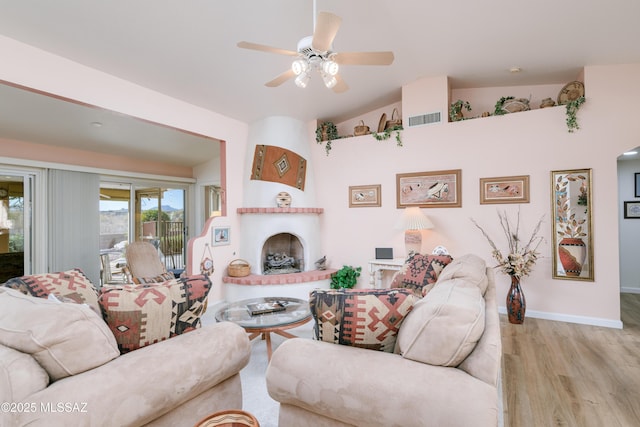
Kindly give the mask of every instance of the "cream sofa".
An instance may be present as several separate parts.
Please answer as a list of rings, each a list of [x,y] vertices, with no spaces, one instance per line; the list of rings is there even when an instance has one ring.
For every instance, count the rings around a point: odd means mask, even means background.
[[[311,427],[334,426],[461,426],[497,426],[499,417],[498,386],[501,358],[501,341],[493,271],[486,266],[484,261],[473,255],[466,255],[455,260],[442,271],[434,287],[415,304],[399,328],[395,351],[390,353],[300,338],[287,340],[274,352],[267,371],[267,385],[270,396],[280,403],[279,426]]]
[[[9,427],[20,426],[191,426],[207,415],[220,410],[242,408],[242,393],[239,372],[249,362],[250,346],[247,335],[241,327],[229,322],[206,326],[121,355],[111,330],[100,316],[87,305],[62,303],[25,295],[14,289],[0,287],[0,405],[0,425]]]

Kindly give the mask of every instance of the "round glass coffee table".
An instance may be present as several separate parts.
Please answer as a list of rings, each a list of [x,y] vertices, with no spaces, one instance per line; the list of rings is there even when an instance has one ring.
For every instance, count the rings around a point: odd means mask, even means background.
[[[303,325],[311,320],[311,314],[308,301],[296,298],[280,297],[263,297],[238,301],[224,306],[215,313],[215,318],[217,322],[230,321],[243,327],[249,335],[250,340],[260,336],[266,341],[268,359],[270,360],[272,353],[271,332],[287,338],[292,338],[296,336],[285,330]],[[261,314],[251,314],[251,308],[257,313],[262,312]]]

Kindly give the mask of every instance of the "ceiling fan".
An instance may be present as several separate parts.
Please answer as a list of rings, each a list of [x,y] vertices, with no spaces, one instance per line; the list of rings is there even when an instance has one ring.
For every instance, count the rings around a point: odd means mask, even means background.
[[[315,0],[314,2],[314,31],[312,36],[305,37],[298,42],[297,51],[288,50],[244,41],[239,42],[237,46],[241,48],[291,56],[296,58],[293,62],[291,68],[265,84],[268,87],[275,87],[279,86],[288,80],[295,77],[295,82],[297,86],[302,88],[306,87],[311,77],[311,72],[315,70],[319,72],[323,79],[325,86],[338,93],[348,90],[348,86],[338,73],[340,65],[390,65],[394,59],[394,53],[389,51],[375,52],[356,52],[340,53],[332,51],[332,43],[340,27],[342,19],[334,14],[327,12],[319,12],[316,20],[315,13]]]

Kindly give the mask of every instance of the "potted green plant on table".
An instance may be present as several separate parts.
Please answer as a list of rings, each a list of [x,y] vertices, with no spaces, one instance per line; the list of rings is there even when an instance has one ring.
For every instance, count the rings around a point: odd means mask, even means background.
[[[358,276],[360,276],[362,268],[360,267],[355,267],[344,265],[343,267],[332,275],[330,285],[331,289],[352,288],[356,285]]]

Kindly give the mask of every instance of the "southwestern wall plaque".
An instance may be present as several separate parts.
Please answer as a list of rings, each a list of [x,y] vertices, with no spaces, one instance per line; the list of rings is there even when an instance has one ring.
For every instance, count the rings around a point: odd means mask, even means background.
[[[256,145],[253,162],[251,179],[281,183],[291,186],[303,191],[305,186],[306,168],[306,160],[302,157],[292,151],[281,147],[268,145]]]

